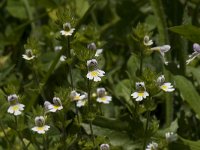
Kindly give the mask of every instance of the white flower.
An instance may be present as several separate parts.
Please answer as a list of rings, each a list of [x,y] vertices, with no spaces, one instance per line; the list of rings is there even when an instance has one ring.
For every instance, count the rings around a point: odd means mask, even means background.
[[[177,134],[173,132],[167,132],[166,134],[165,132],[165,137],[167,142],[172,142],[177,140]]]
[[[150,143],[149,143],[146,148],[146,150],[158,150],[158,144],[154,142]]]
[[[165,54],[165,53],[169,51],[171,48],[171,46],[169,45],[162,45],[164,46],[160,46],[151,48],[152,51],[159,51],[165,64],[167,65],[169,63],[166,61]]]
[[[87,77],[89,80],[94,80],[96,82],[101,81],[101,77],[103,77],[105,73],[104,71],[97,69],[96,70],[90,71],[88,72]]]
[[[149,93],[147,92],[146,91],[146,90],[144,82],[136,82],[136,92],[135,92],[130,95],[137,101],[141,101],[147,97],[148,95],[149,97]]]
[[[85,105],[87,101],[88,100],[78,100],[76,104],[77,107],[80,107],[85,106]]]
[[[21,114],[24,109],[25,105],[18,103],[14,105],[12,105],[8,108],[7,112],[15,115],[16,116]]]
[[[172,83],[166,82],[165,83],[165,79],[164,75],[160,75],[162,76],[159,76],[157,80],[157,84],[159,85],[160,89],[161,89],[166,92],[171,92],[175,90],[171,84]]]
[[[88,98],[88,94],[86,93],[82,94],[80,97],[79,95],[79,99],[80,100],[76,101],[76,106],[79,107],[85,106],[86,103]]]
[[[113,99],[112,98],[111,96],[107,96],[106,93],[106,92],[105,88],[97,88],[97,94],[98,98],[97,96],[97,102],[106,104],[111,103],[109,102]]]
[[[70,96],[73,102],[74,101],[78,101],[83,99],[87,97],[86,96],[85,94],[81,95],[79,94],[81,93],[77,93],[74,89],[73,92],[72,90]]]
[[[168,83],[164,83],[164,84],[159,87],[166,92],[171,92],[175,90],[171,84],[172,83],[166,82]]]
[[[45,132],[49,130],[50,126],[46,125],[45,124],[45,120],[43,116],[39,116],[35,118],[35,124],[36,126],[32,128],[32,130],[40,134],[44,134]]]
[[[56,97],[54,97],[53,100],[53,104],[52,104],[49,102],[45,101],[45,102],[44,106],[46,103],[46,106],[48,110],[48,111],[53,112],[55,112],[63,109],[63,108],[60,98]]]
[[[58,51],[62,50],[62,46],[55,46],[54,49],[54,51],[58,52]]]
[[[22,57],[27,60],[31,60],[35,58],[35,54],[34,56],[31,49],[27,49],[26,52],[26,54],[23,54]]]
[[[106,104],[111,103],[109,102],[113,99],[112,98],[111,96],[106,96],[102,97],[98,97],[97,99],[97,102]]]
[[[99,57],[100,55],[103,51],[103,49],[97,49],[95,55],[95,57]]]
[[[66,59],[67,57],[63,55],[61,55],[60,60],[62,62],[66,61]]]
[[[45,125],[41,127],[36,126],[31,129],[39,134],[43,134],[47,131],[49,130],[50,126],[46,125]]]
[[[189,58],[186,62],[186,64],[188,64],[192,61],[197,57],[200,55],[200,45],[196,43],[195,44],[194,42],[193,47],[194,52],[190,55],[189,54]]]
[[[64,24],[63,25],[63,30],[60,31],[60,34],[64,36],[71,36],[73,33],[75,29],[76,28],[71,28],[71,27],[70,23],[66,23]]]
[[[110,150],[110,148],[109,144],[101,144],[100,146],[100,150]]]
[[[143,42],[145,46],[151,46],[153,43],[153,41],[148,38],[150,37],[146,35],[144,38]]]
[[[135,101],[141,101],[147,97],[148,96],[149,96],[148,92],[144,91],[140,91],[142,92],[135,92],[130,95],[135,99],[137,100]]]

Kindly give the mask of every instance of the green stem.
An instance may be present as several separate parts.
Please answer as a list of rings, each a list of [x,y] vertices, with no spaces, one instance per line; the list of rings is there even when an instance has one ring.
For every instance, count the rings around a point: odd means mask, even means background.
[[[16,116],[14,116],[15,119],[16,129],[15,129],[21,142],[22,142],[23,148],[25,150],[27,150],[26,144],[24,143],[23,138],[18,130],[18,120]]]
[[[10,145],[11,145],[9,141],[8,137],[3,127],[1,120],[0,121],[0,127],[3,132],[7,143],[10,150]]]
[[[29,21],[33,20],[33,16],[31,10],[28,0],[23,0],[25,7],[29,20]],[[35,29],[35,25],[33,21],[31,24],[32,29]]]
[[[144,133],[144,139],[143,150],[145,150],[147,142],[148,137],[147,139],[147,133],[149,124],[150,116],[150,111],[147,111],[147,119]]]
[[[44,133],[43,138],[43,146],[44,150],[47,150],[47,146],[46,137]]]
[[[157,24],[159,35],[159,39],[161,44],[164,44],[169,43],[168,35],[166,18],[163,6],[161,0],[150,0],[152,8],[157,19]],[[166,113],[165,111],[166,116],[165,118],[166,126],[168,127],[171,123],[173,119],[173,100],[171,95],[166,95]],[[170,75],[167,71],[166,73],[165,69],[163,65],[163,69],[165,73],[166,77],[166,78],[170,80]],[[171,59],[169,55],[168,55],[167,59],[169,60]]]
[[[91,94],[91,86],[89,78],[87,81],[87,86],[88,90],[87,88],[88,92],[88,101],[89,113],[93,112],[92,111],[92,107]],[[89,122],[91,134],[93,145],[95,148],[95,142],[93,132],[92,124],[92,120],[89,120]]]
[[[143,49],[139,49],[141,50],[140,57],[140,71],[139,69],[140,73],[140,76],[142,76],[143,69],[142,71],[143,67]]]
[[[74,90],[73,78],[72,73],[72,67],[71,62],[68,66],[69,68],[70,82],[72,90]],[[70,45],[70,37],[68,37],[67,40],[67,54],[69,58],[70,60],[71,58]]]

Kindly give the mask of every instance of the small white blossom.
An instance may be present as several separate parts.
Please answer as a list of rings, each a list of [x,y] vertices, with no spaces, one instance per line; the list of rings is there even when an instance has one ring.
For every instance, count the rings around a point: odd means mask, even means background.
[[[88,96],[87,93],[82,94],[84,95],[80,95],[82,96],[81,99],[80,99],[76,102],[76,106],[79,107],[85,106],[85,105],[87,101]]]
[[[100,55],[103,51],[103,49],[97,49],[95,55],[95,57],[99,57]]]
[[[22,55],[23,58],[27,60],[31,60],[35,58],[35,54],[34,56],[31,49],[27,49],[25,54]]]
[[[61,50],[62,50],[62,46],[55,46],[54,49],[55,52],[57,52]]]
[[[71,92],[70,96],[72,101],[78,101],[83,99],[87,97],[86,96],[85,94],[81,95],[82,94],[78,93],[74,90],[72,91]]]
[[[10,95],[8,97],[8,101],[10,104],[10,105],[7,111],[8,113],[13,114],[16,116],[21,114],[24,109],[25,105],[19,103],[18,100],[18,96],[15,94]]]
[[[106,104],[111,103],[109,102],[113,99],[112,98],[111,96],[107,96],[106,93],[106,92],[105,88],[98,88],[97,90],[97,94],[98,98],[97,96],[97,102]]]
[[[44,106],[45,104],[46,109],[48,109],[48,111],[53,112],[55,112],[63,109],[63,108],[60,98],[56,97],[54,97],[53,100],[53,104],[49,103],[51,102],[45,101]]]
[[[154,142],[152,142],[148,144],[146,148],[146,150],[158,150],[158,144]]]
[[[153,43],[153,41],[148,38],[150,37],[146,35],[144,38],[143,43],[145,46],[151,46]]]
[[[101,77],[103,77],[105,73],[105,72],[99,69],[97,69],[98,64],[96,60],[97,59],[90,59],[92,60],[88,60],[87,63],[88,70],[87,77],[89,80],[94,80],[96,82],[101,81]]]
[[[73,33],[75,29],[76,28],[71,28],[71,24],[70,23],[66,23],[64,24],[63,25],[63,30],[60,31],[60,34],[64,36],[71,36]]]
[[[151,48],[152,51],[159,51],[165,64],[167,65],[169,63],[166,61],[165,54],[165,53],[169,51],[171,48],[171,46],[169,45],[162,45],[164,46],[160,46]]]
[[[65,55],[61,55],[60,60],[62,62],[66,61],[66,57],[67,58]]]
[[[101,144],[100,146],[100,150],[110,150],[110,148],[109,144]]]
[[[105,73],[104,71],[97,69],[96,70],[90,71],[88,72],[87,77],[89,80],[94,80],[96,82],[101,81],[101,77],[103,77]]]
[[[172,142],[177,140],[177,134],[173,132],[167,132],[166,134],[165,132],[165,137],[167,142]]]
[[[146,90],[144,82],[136,82],[136,92],[135,92],[130,95],[137,101],[141,101],[147,97],[148,95],[149,97],[149,93],[147,92],[146,91]]]
[[[18,103],[19,104],[11,105],[8,109],[8,113],[14,114],[16,116],[21,114],[24,109],[25,105]]]
[[[190,55],[189,54],[189,58],[186,62],[186,64],[188,64],[192,61],[197,57],[200,55],[200,45],[196,43],[195,44],[194,42],[193,47],[194,52]]]
[[[36,126],[31,129],[39,134],[45,134],[45,132],[49,130],[50,126],[46,125],[45,124],[45,120],[43,116],[39,116],[35,118],[35,124]]]
[[[160,75],[162,76],[159,76],[157,80],[157,84],[159,85],[160,89],[161,89],[166,92],[171,92],[175,90],[171,84],[172,83],[166,82],[165,83],[165,79],[164,75]]]

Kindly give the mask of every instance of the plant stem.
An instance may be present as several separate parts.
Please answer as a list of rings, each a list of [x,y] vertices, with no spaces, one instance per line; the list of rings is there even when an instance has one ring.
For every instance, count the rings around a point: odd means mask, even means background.
[[[149,124],[150,116],[150,112],[148,109],[147,114],[147,119],[144,133],[144,139],[143,150],[145,150],[147,142],[147,133]]]
[[[87,88],[88,92],[88,100],[89,114],[92,112],[92,107],[91,94],[91,86],[89,78],[87,81],[87,86],[88,90]],[[89,122],[91,134],[93,145],[95,148],[95,142],[93,132],[92,124],[92,120],[90,118]]]
[[[8,146],[10,150],[10,143],[7,135],[3,127],[1,120],[0,121],[0,127],[3,132],[8,145]]]
[[[162,44],[170,43],[169,42],[167,27],[167,24],[166,19],[167,21],[165,14],[162,2],[161,0],[150,0],[151,5],[155,15],[157,19],[157,24],[159,35],[159,41]],[[165,118],[166,126],[168,127],[171,123],[173,119],[173,100],[171,95],[166,95],[166,113],[165,111],[166,116]],[[167,79],[170,79],[170,75],[169,73],[165,71],[164,67],[163,65],[163,69],[165,73]],[[169,55],[167,58],[168,60],[171,59]]]
[[[140,73],[139,71],[141,77],[142,75],[143,69],[142,71],[143,67],[143,49],[139,49],[141,50],[140,55],[140,71],[139,69]]]
[[[25,6],[26,11],[29,19],[29,21],[33,20],[33,16],[31,10],[28,0],[23,0],[23,2]],[[35,25],[33,21],[31,24],[32,29],[34,30],[35,29]]]
[[[16,129],[15,129],[21,142],[22,142],[23,148],[25,150],[27,150],[26,144],[24,143],[23,138],[18,130],[18,120],[16,116],[14,116],[15,119]]]
[[[47,146],[46,137],[44,133],[43,138],[43,146],[44,150],[47,150]]]

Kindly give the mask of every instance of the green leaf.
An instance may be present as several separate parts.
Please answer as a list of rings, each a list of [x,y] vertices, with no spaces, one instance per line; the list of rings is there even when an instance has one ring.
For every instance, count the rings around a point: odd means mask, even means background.
[[[190,146],[188,147],[192,150],[200,150],[200,141],[193,141],[185,139],[181,137],[178,137],[183,141],[184,145]]]
[[[21,19],[27,19],[27,15],[26,10],[22,1],[20,0],[8,0],[7,2],[7,6],[6,8],[9,13],[14,17]]]
[[[189,66],[187,67],[187,71],[190,75],[191,73],[193,77],[197,80],[198,84],[200,84],[200,80],[199,76],[200,72],[200,68],[196,68]]]
[[[170,27],[169,30],[180,35],[193,42],[200,43],[200,35],[199,37],[200,33],[200,28],[197,27],[192,25],[180,25],[182,26],[178,26]]]
[[[131,76],[135,76],[136,74],[136,72],[139,67],[139,61],[136,55],[134,54],[132,54],[127,63],[127,68],[131,75]]]
[[[199,117],[200,115],[200,108],[199,110],[200,102],[200,97],[192,83],[187,79],[185,77],[177,75],[177,76],[174,77],[174,79],[176,83],[176,85],[180,92],[183,99],[183,100],[187,101],[187,102],[190,106],[196,113]]]

